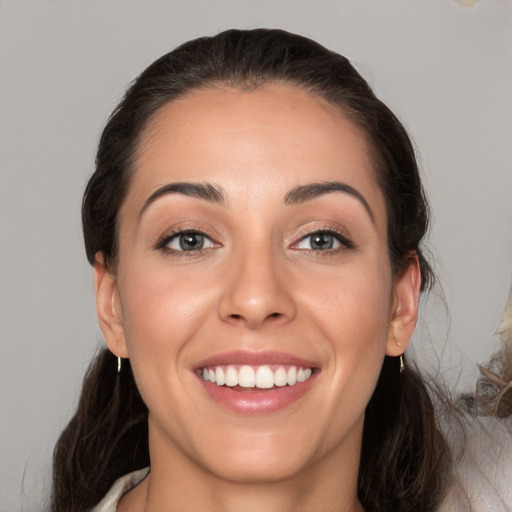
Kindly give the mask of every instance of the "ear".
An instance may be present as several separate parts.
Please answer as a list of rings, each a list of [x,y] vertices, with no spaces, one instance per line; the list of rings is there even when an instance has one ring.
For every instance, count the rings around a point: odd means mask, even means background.
[[[421,281],[421,275],[419,261],[416,252],[411,252],[408,266],[402,274],[395,279],[390,322],[386,347],[385,355],[396,357],[404,353],[408,346],[412,337],[416,324],[418,313],[418,306]]]
[[[100,327],[109,350],[118,357],[124,358],[128,357],[124,329],[124,325],[121,306],[119,299],[119,294],[115,275],[108,270],[105,264],[103,256],[100,252],[95,255],[94,272],[94,279],[97,314]]]

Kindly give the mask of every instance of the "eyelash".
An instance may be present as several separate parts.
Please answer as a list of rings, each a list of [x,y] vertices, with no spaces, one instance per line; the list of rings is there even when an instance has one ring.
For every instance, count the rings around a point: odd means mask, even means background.
[[[297,248],[296,250],[302,250],[312,252],[319,256],[321,255],[318,253],[331,254],[335,254],[339,252],[342,252],[356,248],[356,246],[353,241],[349,239],[346,235],[339,231],[330,227],[326,227],[324,228],[316,228],[312,230],[304,235],[296,242],[292,246],[292,247],[302,242],[315,235],[324,234],[332,236],[341,244],[341,247],[337,248],[328,249],[324,250],[302,249]]]
[[[316,228],[305,234],[296,242],[290,248],[300,251],[307,251],[319,257],[321,253],[328,254],[334,254],[350,250],[355,248],[355,244],[343,233],[330,227]],[[200,229],[194,228],[177,229],[170,234],[163,237],[157,242],[155,249],[164,252],[174,257],[192,257],[215,247],[209,247],[197,249],[183,250],[173,249],[167,246],[174,240],[182,236],[189,234],[201,236],[210,241],[213,245],[217,244],[212,237]],[[309,238],[320,234],[332,236],[336,241],[340,243],[341,247],[335,248],[330,248],[325,250],[303,249],[294,247]]]
[[[210,235],[199,229],[195,228],[185,228],[173,231],[171,234],[163,236],[157,243],[155,249],[160,251],[164,251],[167,254],[174,257],[193,257],[198,255],[199,253],[207,251],[214,247],[199,248],[201,249],[183,250],[173,249],[167,246],[175,239],[188,234],[197,235],[201,236],[210,241],[214,245],[218,245]]]

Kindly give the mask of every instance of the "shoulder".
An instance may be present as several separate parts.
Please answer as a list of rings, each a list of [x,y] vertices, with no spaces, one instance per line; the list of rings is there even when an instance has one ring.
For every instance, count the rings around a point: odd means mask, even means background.
[[[90,510],[90,512],[115,512],[120,498],[128,491],[137,485],[146,477],[149,472],[149,468],[145,468],[140,470],[130,473],[118,479],[100,503]]]

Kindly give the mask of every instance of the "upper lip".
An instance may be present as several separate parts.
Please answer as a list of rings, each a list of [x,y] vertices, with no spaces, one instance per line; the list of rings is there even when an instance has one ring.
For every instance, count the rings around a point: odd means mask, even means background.
[[[214,355],[203,360],[196,365],[194,369],[224,365],[249,365],[256,366],[276,364],[282,364],[298,366],[305,368],[319,368],[318,364],[312,361],[284,352],[271,350],[254,352],[237,350]]]

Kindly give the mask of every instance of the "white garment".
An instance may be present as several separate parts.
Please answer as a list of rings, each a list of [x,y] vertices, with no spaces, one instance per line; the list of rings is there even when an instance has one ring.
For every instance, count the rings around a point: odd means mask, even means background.
[[[116,512],[117,506],[119,501],[124,494],[142,481],[146,477],[149,472],[149,468],[146,468],[130,473],[118,479],[101,502],[89,512]]]
[[[463,421],[463,430],[452,424],[452,429],[447,432],[447,436],[450,443],[450,434],[460,438],[451,443],[456,457],[458,450],[463,453],[456,462],[455,473],[447,497],[440,508],[440,512],[512,512],[512,416],[505,419],[498,419],[491,417],[478,417],[464,416]],[[456,446],[458,441],[460,451]]]

